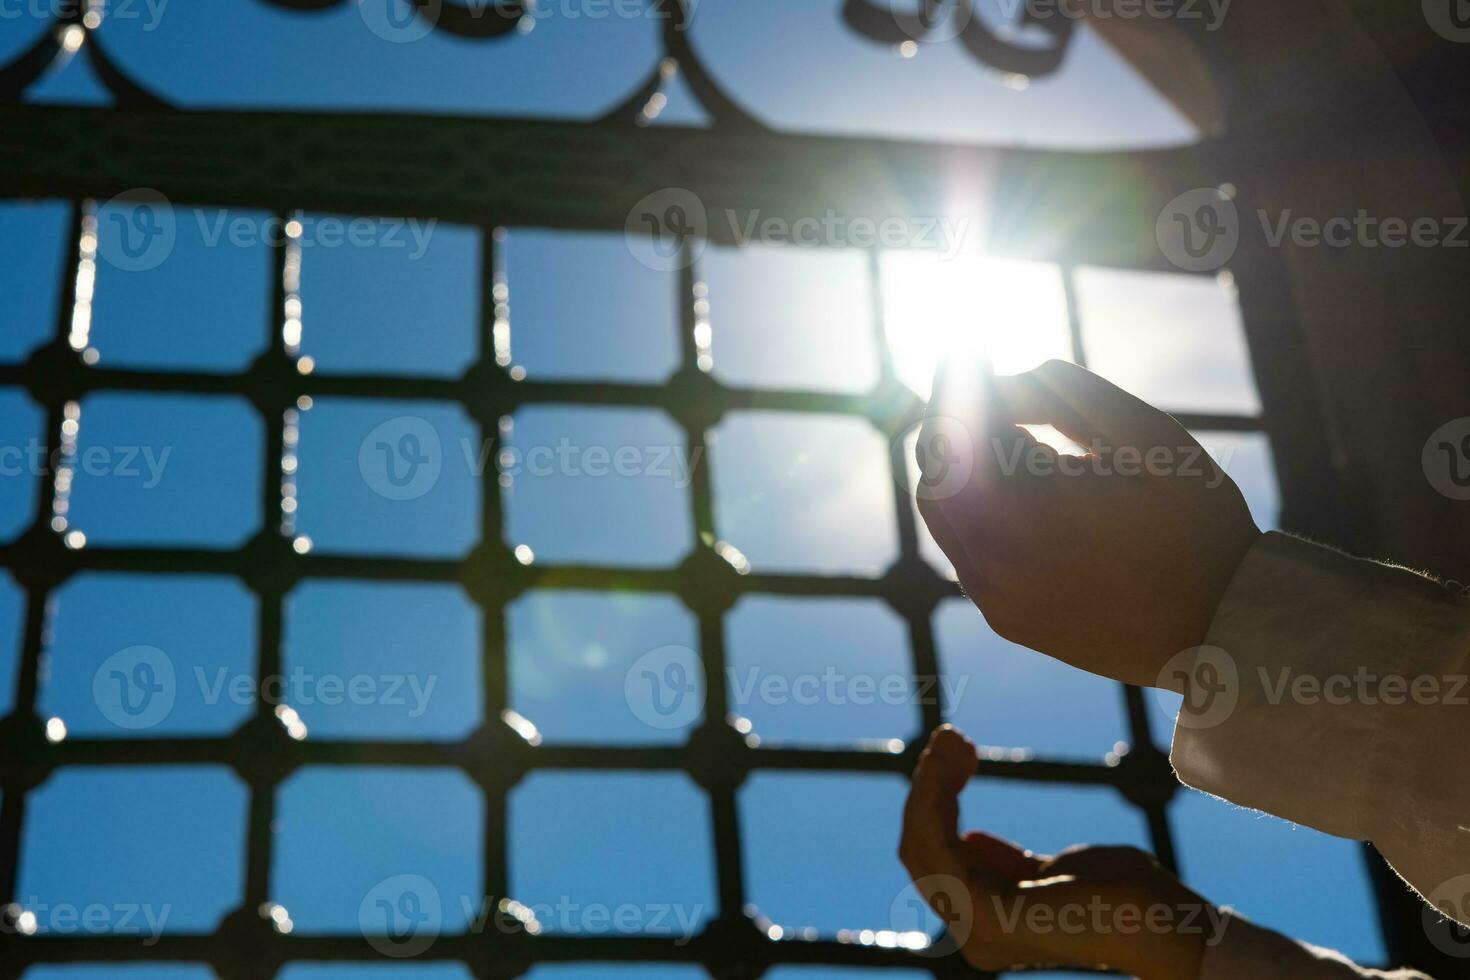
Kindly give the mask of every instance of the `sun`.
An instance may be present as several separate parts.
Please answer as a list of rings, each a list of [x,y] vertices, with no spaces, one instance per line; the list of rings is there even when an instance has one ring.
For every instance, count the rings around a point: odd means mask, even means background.
[[[1071,358],[1071,344],[1068,311],[1060,268],[1054,264],[995,258],[971,252],[947,257],[936,251],[912,249],[884,252],[880,265],[885,331],[898,379],[922,398],[928,399],[934,373],[941,358],[953,351],[985,356],[1000,375],[1023,372],[1050,358]]]

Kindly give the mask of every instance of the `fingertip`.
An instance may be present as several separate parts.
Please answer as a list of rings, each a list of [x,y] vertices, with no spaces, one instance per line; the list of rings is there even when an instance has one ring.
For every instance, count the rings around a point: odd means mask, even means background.
[[[940,786],[945,794],[958,794],[974,773],[977,755],[975,745],[957,729],[952,727],[943,727],[936,730],[925,753],[930,760]]]
[[[928,745],[928,750],[937,754],[942,753],[948,755],[963,752],[967,752],[973,755],[976,750],[974,743],[967,737],[961,729],[949,723],[945,723],[936,728],[931,735]]]

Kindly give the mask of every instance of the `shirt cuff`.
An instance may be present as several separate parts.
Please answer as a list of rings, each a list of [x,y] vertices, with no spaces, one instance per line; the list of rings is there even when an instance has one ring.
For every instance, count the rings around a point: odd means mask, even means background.
[[[1272,531],[1253,545],[1230,582],[1199,654],[1176,729],[1171,760],[1180,779],[1189,786],[1338,836],[1373,841],[1404,877],[1426,894],[1470,868],[1470,780],[1448,777],[1470,741],[1470,609],[1464,596],[1409,570],[1359,559]]]

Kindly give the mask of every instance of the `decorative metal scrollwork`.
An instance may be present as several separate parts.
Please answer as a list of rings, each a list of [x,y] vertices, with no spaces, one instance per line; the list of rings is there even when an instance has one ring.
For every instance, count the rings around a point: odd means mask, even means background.
[[[20,102],[26,90],[54,65],[82,50],[100,79],[120,108],[164,109],[169,103],[132,77],[107,55],[96,33],[105,13],[103,0],[67,0],[51,26],[34,45],[0,69],[0,102]],[[657,115],[657,95],[680,71],[714,126],[766,129],[713,79],[701,62],[689,38],[693,10],[687,0],[648,0],[650,12],[661,21],[663,53],[647,80],[603,117],[602,122],[647,122]],[[500,40],[522,35],[525,17],[533,16],[534,0],[482,0],[466,4],[449,0],[388,0],[401,5],[403,15],[420,20],[427,28],[474,40]],[[299,13],[316,13],[342,5],[350,0],[259,0],[271,6]]]
[[[1013,44],[993,32],[974,10],[973,0],[919,0],[913,13],[895,8],[896,0],[843,0],[842,20],[859,35],[887,45],[930,39],[941,27],[953,31],[953,36],[978,59],[1000,71],[1029,76],[1043,76],[1059,69],[1070,42],[1075,21],[1056,7],[1044,12],[1034,0],[1024,2],[1017,28],[1035,27],[1051,37],[1051,45],[1032,47]],[[715,127],[756,130],[768,128],[715,80],[699,57],[690,38],[693,16],[690,0],[647,0],[649,12],[662,23],[662,56],[646,80],[600,120],[605,123],[650,122],[664,103],[659,97],[679,72]],[[100,80],[122,109],[161,109],[170,104],[111,59],[96,34],[105,13],[103,0],[66,0],[50,28],[34,45],[0,69],[0,102],[19,102],[27,88],[62,59],[83,51]],[[525,34],[526,18],[534,16],[535,0],[386,0],[403,17],[462,38],[481,40],[508,39]],[[301,13],[319,12],[340,6],[350,0],[259,0],[274,7]]]
[[[652,0],[651,11],[660,17],[663,27],[664,57],[649,78],[626,100],[603,117],[603,122],[616,122],[630,119],[645,123],[652,117],[649,111],[650,102],[681,70],[688,86],[715,126],[760,129],[767,128],[724,90],[710,75],[695,51],[690,40],[692,15],[688,0]]]
[[[55,20],[34,45],[0,70],[0,102],[19,102],[25,90],[54,65],[80,51],[84,53],[100,81],[114,97],[119,108],[128,109],[161,109],[170,107],[166,101],[123,71],[108,55],[93,33],[103,19],[103,0],[62,0]]]
[[[488,39],[502,37],[516,30],[522,18],[528,13],[526,0],[485,0],[466,6],[450,0],[401,0],[411,16],[416,16],[432,27],[462,37],[474,39]],[[315,12],[327,10],[345,3],[350,0],[261,0],[271,5],[299,12]]]
[[[974,8],[974,0],[917,0],[917,8],[912,12],[896,9],[894,0],[844,0],[843,20],[855,32],[877,42],[894,45],[927,40],[942,28],[947,28],[972,55],[988,66],[1002,72],[1035,77],[1052,74],[1060,68],[1070,44],[1075,24],[1074,17],[1066,13],[1059,2],[1043,8],[1033,0],[1022,2],[1016,28],[1020,30],[1034,27],[1050,35],[1052,44],[1036,47],[1014,45],[994,33]]]

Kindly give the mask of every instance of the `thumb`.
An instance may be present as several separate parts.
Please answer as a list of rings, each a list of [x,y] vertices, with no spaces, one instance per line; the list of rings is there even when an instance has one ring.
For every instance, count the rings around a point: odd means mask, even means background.
[[[963,836],[962,849],[966,862],[972,866],[989,870],[1011,884],[1037,879],[1047,860],[1010,842],[981,831],[970,831]]]

